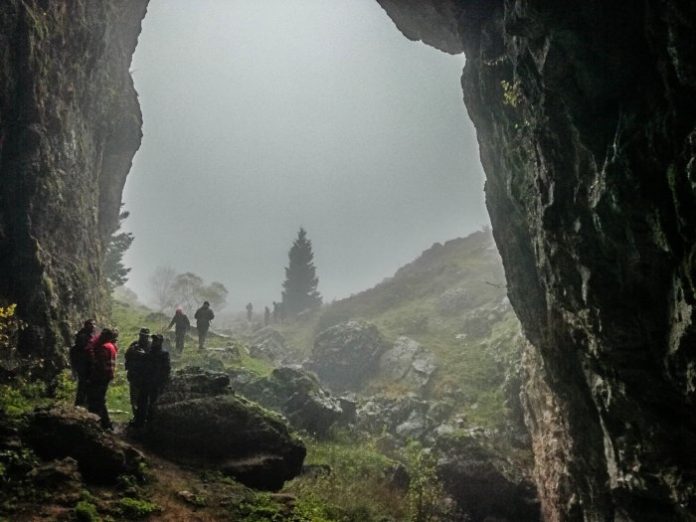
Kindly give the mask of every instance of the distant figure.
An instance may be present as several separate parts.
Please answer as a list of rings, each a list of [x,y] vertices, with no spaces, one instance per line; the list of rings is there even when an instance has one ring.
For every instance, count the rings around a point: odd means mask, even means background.
[[[87,406],[87,393],[90,368],[88,350],[90,346],[96,339],[96,326],[93,318],[85,321],[83,327],[76,333],[74,343],[69,352],[70,363],[73,375],[77,382],[75,402],[75,406]]]
[[[137,416],[137,412],[139,404],[139,398],[141,394],[147,378],[145,371],[146,357],[150,349],[150,332],[148,328],[141,328],[139,332],[139,336],[137,340],[130,344],[125,354],[125,367],[127,374],[127,379],[129,383],[130,399],[131,408],[133,413],[133,424]]]
[[[251,302],[246,305],[246,309],[247,321],[250,322],[252,321],[253,313],[253,306]]]
[[[279,303],[280,322],[284,324],[286,317],[286,307],[285,303]]]
[[[278,303],[274,301],[273,304],[273,323],[278,323],[279,321],[280,316],[279,303]]]
[[[104,329],[89,350],[91,361],[91,369],[87,394],[89,411],[98,415],[100,418],[102,429],[113,430],[106,405],[106,395],[109,384],[113,379],[115,374],[118,332],[110,329]]]
[[[264,326],[268,326],[270,322],[271,313],[269,307],[267,306],[265,307],[264,316]]]
[[[194,316],[197,322],[197,327],[199,339],[199,350],[203,350],[206,337],[209,329],[210,323],[214,318],[214,314],[209,302],[205,301],[202,306],[196,312]]]
[[[155,414],[155,405],[158,397],[169,380],[171,371],[170,356],[168,351],[163,348],[163,336],[158,333],[152,336],[152,344],[150,349],[145,358],[145,364],[144,369],[145,381],[139,399],[137,413],[134,424],[137,427],[142,427],[147,423],[152,422]]]
[[[182,354],[184,347],[186,332],[190,329],[191,323],[181,307],[177,307],[174,315],[167,329],[170,329],[175,324],[175,335],[176,343],[175,347],[177,354]]]

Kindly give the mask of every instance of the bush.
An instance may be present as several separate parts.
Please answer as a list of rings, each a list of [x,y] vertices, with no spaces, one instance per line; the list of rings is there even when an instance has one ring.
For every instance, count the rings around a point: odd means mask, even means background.
[[[124,516],[129,519],[143,519],[148,517],[153,514],[161,512],[161,508],[157,504],[144,500],[128,497],[119,500],[118,505],[119,509]]]
[[[76,505],[75,510],[75,516],[77,521],[82,522],[98,522],[100,519],[96,506],[90,502],[85,500],[82,500]]]

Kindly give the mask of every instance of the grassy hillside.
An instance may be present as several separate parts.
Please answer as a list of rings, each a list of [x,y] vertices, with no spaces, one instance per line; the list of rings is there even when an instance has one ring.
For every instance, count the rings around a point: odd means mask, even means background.
[[[469,236],[434,245],[419,257],[373,288],[326,306],[315,315],[278,327],[299,354],[306,356],[310,355],[314,335],[326,328],[350,319],[363,319],[374,323],[390,341],[402,335],[415,339],[435,354],[439,367],[429,396],[435,398],[450,398],[470,425],[493,427],[502,424],[504,412],[501,387],[506,367],[516,352],[519,324],[507,301],[503,268],[490,232],[484,229]],[[380,382],[373,382],[372,391],[380,390]],[[383,390],[383,392],[402,393],[409,390]]]

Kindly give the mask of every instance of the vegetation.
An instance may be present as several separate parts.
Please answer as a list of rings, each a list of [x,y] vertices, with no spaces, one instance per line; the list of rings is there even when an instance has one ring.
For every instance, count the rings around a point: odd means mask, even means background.
[[[321,296],[317,289],[318,279],[313,261],[313,254],[311,241],[307,237],[306,231],[301,227],[289,253],[289,265],[285,269],[285,280],[283,284],[283,294],[282,303],[284,311],[289,316],[294,316],[300,312],[320,306],[322,302]]]
[[[186,312],[191,313],[205,301],[209,301],[213,309],[222,309],[226,304],[228,291],[222,283],[214,281],[207,285],[201,277],[191,272],[178,274],[170,267],[158,267],[150,278],[150,285],[156,299],[160,312],[166,309],[170,309],[176,306],[182,306]]]
[[[123,257],[125,253],[131,245],[134,239],[133,233],[127,232],[119,232],[123,222],[129,216],[129,212],[125,211],[119,215],[119,228],[111,237],[106,249],[104,261],[104,272],[110,289],[113,289],[126,283],[128,274],[132,270],[123,264]]]

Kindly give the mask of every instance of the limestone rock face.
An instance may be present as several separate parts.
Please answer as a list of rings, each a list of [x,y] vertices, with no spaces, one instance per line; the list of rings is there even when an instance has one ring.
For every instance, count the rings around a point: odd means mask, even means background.
[[[226,375],[189,369],[173,378],[169,388],[158,400],[156,416],[145,437],[148,447],[166,457],[186,464],[218,469],[233,476],[248,486],[262,489],[279,490],[285,481],[292,479],[300,473],[306,450],[302,442],[290,434],[282,419],[252,402],[233,393],[227,386],[229,379]]]
[[[330,388],[337,391],[356,390],[372,375],[376,372],[379,359],[388,348],[387,343],[374,325],[364,321],[349,321],[329,328],[321,332],[315,339],[311,360],[308,364],[309,369],[315,371],[322,382],[327,384]]]
[[[133,84],[128,70],[148,0],[52,3],[39,0],[6,0],[0,8],[0,202],[0,300],[18,303],[18,314],[31,325],[22,333],[21,348],[60,364],[60,354],[55,353],[69,337],[72,325],[86,313],[97,315],[105,311],[105,289],[102,267],[103,252],[110,235],[117,228],[122,189],[141,136],[141,116]]]
[[[378,0],[406,36],[450,52],[465,51],[467,60],[462,79],[465,103],[476,128],[486,179],[486,197],[495,239],[504,263],[510,300],[531,344],[526,358],[526,422],[533,437],[543,516],[548,520],[688,520],[696,516],[696,416],[692,415],[696,396],[696,341],[694,276],[696,253],[696,34],[696,3],[671,0],[641,2],[585,2],[474,0]]]
[[[423,390],[427,385],[436,368],[434,355],[419,343],[405,336],[400,336],[395,342],[392,348],[383,354],[379,362],[379,374],[385,378],[402,384],[412,389]]]

